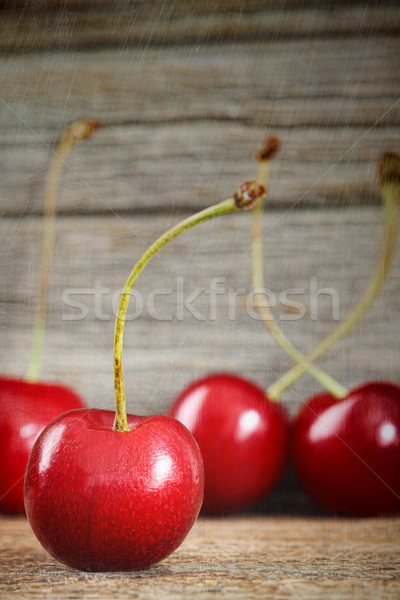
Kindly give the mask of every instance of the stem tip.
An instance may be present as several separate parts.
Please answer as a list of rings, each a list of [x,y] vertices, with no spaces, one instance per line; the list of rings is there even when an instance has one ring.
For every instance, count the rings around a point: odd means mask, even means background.
[[[282,144],[280,138],[276,136],[270,136],[266,138],[266,139],[263,145],[255,155],[256,160],[259,162],[270,160],[275,157],[280,150]]]
[[[72,145],[79,141],[89,139],[95,133],[97,129],[104,126],[103,122],[97,119],[82,119],[84,120],[79,120],[66,127],[62,135],[62,139],[69,142]]]
[[[234,196],[235,203],[238,208],[244,210],[249,210],[253,208],[256,201],[267,194],[267,189],[263,185],[256,181],[245,181],[236,192]]]

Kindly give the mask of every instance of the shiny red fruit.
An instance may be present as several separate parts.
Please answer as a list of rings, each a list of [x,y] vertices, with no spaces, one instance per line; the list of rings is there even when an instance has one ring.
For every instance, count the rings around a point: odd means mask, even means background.
[[[158,415],[147,417],[128,416],[129,432],[113,431],[114,412],[93,409],[72,411],[60,416],[45,429],[36,442],[30,457],[25,479],[25,507],[32,529],[45,549],[57,559],[71,567],[87,571],[125,571],[145,568],[165,558],[179,546],[195,522],[202,503],[204,479],[202,460],[197,444],[190,432],[175,419]]]
[[[391,514],[400,514],[400,387],[391,383],[373,382],[354,389],[341,401],[326,393],[319,394],[308,401],[301,409],[294,423],[292,433],[292,457],[295,469],[304,488],[315,501],[329,511],[357,516],[369,516]]]
[[[288,423],[286,415],[281,406],[268,400],[264,391],[252,383],[240,377],[228,374],[214,374],[194,382],[180,394],[169,410],[169,414],[179,419],[193,434],[199,445],[203,458],[205,473],[205,483],[204,500],[202,510],[203,514],[225,514],[247,509],[263,499],[280,477],[285,463],[288,432]]]
[[[81,408],[86,405],[77,394],[68,388],[58,384],[48,383],[33,383],[19,379],[0,377],[0,512],[7,513],[24,513],[23,486],[24,475],[30,452],[35,441],[40,433],[49,422],[62,413],[77,408]]]

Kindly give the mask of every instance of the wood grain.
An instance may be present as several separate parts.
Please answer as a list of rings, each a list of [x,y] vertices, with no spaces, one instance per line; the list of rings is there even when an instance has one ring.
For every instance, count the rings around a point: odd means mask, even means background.
[[[292,364],[277,347],[255,315],[251,293],[250,214],[236,214],[207,223],[177,238],[154,259],[140,277],[135,288],[137,296],[131,302],[125,338],[126,384],[136,391],[128,394],[128,408],[134,412],[163,410],[181,388],[193,378],[214,370],[238,371],[267,387]],[[112,407],[112,344],[117,297],[132,266],[147,246],[180,218],[176,216],[125,216],[64,218],[57,220],[56,243],[53,261],[43,377],[67,381],[78,389],[91,404]],[[275,211],[264,215],[265,279],[275,317],[289,337],[304,351],[309,351],[344,318],[364,290],[377,260],[383,215],[381,209],[361,207],[342,210]],[[39,219],[10,219],[1,222],[0,253],[3,272],[1,293],[2,335],[1,371],[23,375],[28,361],[32,326],[34,315],[41,223]],[[384,292],[364,322],[320,362],[350,388],[370,378],[399,380],[398,283],[399,253]],[[286,396],[288,407],[294,412],[302,400],[318,388],[307,375]],[[219,290],[214,302],[211,295],[213,284]],[[299,307],[290,307],[288,302],[297,302]]]
[[[0,50],[9,52],[34,51],[51,48],[73,50],[115,46],[148,48],[152,46],[201,45],[224,42],[230,40],[240,43],[257,40],[268,41],[272,39],[342,37],[350,34],[369,37],[375,34],[398,35],[399,31],[397,8],[389,3],[349,3],[335,2],[319,6],[312,2],[292,3],[289,10],[282,10],[282,4],[276,3],[246,2],[245,11],[240,3],[210,3],[170,2],[167,9],[161,9],[152,2],[105,4],[101,7],[94,2],[84,11],[74,2],[62,2],[57,11],[43,5],[33,10],[27,4],[17,13],[5,9],[0,22]]]
[[[235,124],[221,124],[210,122],[188,124],[107,126],[98,132],[93,140],[75,148],[62,177],[58,207],[58,215],[130,214],[198,210],[232,194],[242,181],[256,177],[257,169],[253,156],[266,135],[258,127]],[[311,127],[306,130],[298,128],[290,132],[280,127],[272,130],[283,142],[282,151],[274,161],[269,184],[268,206],[270,210],[284,207],[297,210],[312,207],[341,207],[355,205],[379,205],[381,200],[376,181],[376,163],[381,151],[398,148],[399,128],[372,129],[365,136],[360,128],[350,127],[334,131]],[[29,132],[24,131],[7,141],[0,150],[0,163],[3,169],[1,210],[3,215],[23,217],[42,214],[44,184],[54,140],[37,139]]]
[[[41,547],[32,533],[26,520],[0,518],[0,551],[2,559],[0,574],[0,593],[3,597],[27,600],[38,598],[137,598],[162,598],[166,600],[191,597],[201,600],[216,597],[241,599],[275,597],[283,600],[305,598],[309,600],[324,597],[334,600],[342,598],[354,598],[392,600],[400,594],[400,551],[398,541],[400,533],[400,519],[364,520],[311,519],[266,517],[242,517],[221,520],[199,519],[180,548],[163,562],[145,571],[128,573],[89,574],[69,569],[52,559]]]
[[[90,116],[102,119],[106,125],[91,142],[76,148],[68,163],[60,200],[60,212],[68,213],[173,209],[192,210],[231,193],[243,178],[253,178],[255,173],[254,154],[268,132],[282,137],[283,146],[272,171],[270,201],[275,206],[312,206],[379,203],[374,174],[376,161],[381,151],[398,148],[400,113],[398,94],[399,45],[384,36],[369,39],[317,40],[236,45],[229,44],[217,49],[207,47],[174,49],[118,50],[64,54],[50,53],[0,57],[0,77],[2,92],[0,115],[3,143],[0,152],[3,191],[1,206],[3,214],[40,214],[45,177],[55,144],[62,128],[77,118]]]

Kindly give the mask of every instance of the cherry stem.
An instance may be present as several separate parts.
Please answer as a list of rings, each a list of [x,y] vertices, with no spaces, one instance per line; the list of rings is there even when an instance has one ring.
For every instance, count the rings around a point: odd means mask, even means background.
[[[60,140],[55,151],[46,182],[42,227],[42,237],[40,257],[38,301],[34,328],[30,362],[27,373],[27,381],[34,382],[39,380],[41,368],[45,331],[50,268],[54,244],[54,220],[56,209],[60,176],[66,160],[74,145],[79,141],[89,139],[101,125],[99,121],[91,119],[75,121],[62,132]]]
[[[347,395],[347,390],[327,373],[310,362],[290,341],[275,322],[273,315],[265,301],[265,288],[263,274],[263,254],[262,217],[264,206],[264,198],[257,199],[253,215],[252,238],[252,275],[254,294],[254,298],[260,297],[255,306],[260,314],[265,325],[278,344],[292,359],[301,364],[303,368],[311,374],[323,387],[327,389],[336,397],[343,397]],[[259,164],[258,179],[265,187],[269,176],[270,162],[280,148],[280,139],[273,137],[269,137],[256,157]],[[278,400],[280,396],[270,396],[270,387],[266,393],[271,400]]]
[[[380,293],[386,280],[395,255],[398,236],[399,224],[400,189],[400,155],[392,152],[385,152],[380,158],[378,165],[378,175],[385,211],[385,224],[381,251],[375,271],[365,291],[358,304],[343,323],[336,328],[307,358],[308,361],[314,361],[327,351],[342,338],[347,335],[350,331],[363,317]],[[300,362],[292,368],[268,389],[268,395],[277,400],[285,390],[296,382],[306,371],[306,365]]]
[[[266,194],[266,189],[255,181],[243,183],[234,196],[208,208],[200,211],[177,224],[162,235],[148,248],[133,268],[126,282],[121,295],[115,324],[114,345],[114,382],[116,411],[113,429],[119,431],[130,431],[127,420],[125,394],[123,380],[122,358],[124,325],[129,298],[135,283],[139,275],[150,260],[161,248],[183,232],[199,224],[214,218],[241,210],[252,209],[258,198]]]

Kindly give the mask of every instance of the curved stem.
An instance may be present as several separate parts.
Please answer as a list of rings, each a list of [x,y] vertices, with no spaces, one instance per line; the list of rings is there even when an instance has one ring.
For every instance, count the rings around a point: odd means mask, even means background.
[[[95,131],[101,124],[98,120],[89,119],[78,121],[67,127],[63,132],[54,154],[46,182],[42,228],[42,237],[40,257],[38,303],[34,328],[30,362],[27,373],[27,381],[36,382],[40,377],[45,329],[49,283],[49,278],[54,241],[54,220],[56,209],[60,176],[66,160],[75,143],[85,139],[89,139]]]
[[[349,315],[345,321],[339,326],[307,357],[308,361],[314,361],[332,347],[335,343],[348,334],[353,327],[361,320],[380,293],[386,280],[395,255],[399,226],[400,186],[400,155],[394,155],[394,165],[386,180],[380,176],[381,188],[385,211],[385,226],[381,251],[375,271],[361,299],[356,307]],[[277,400],[283,392],[300,378],[306,370],[305,365],[300,363],[293,367],[268,389],[268,395]],[[387,153],[382,158],[379,167],[381,174],[388,163],[387,155],[393,161],[393,153]]]
[[[133,268],[124,286],[121,296],[116,319],[114,338],[114,382],[116,410],[115,414],[114,429],[118,431],[129,431],[127,419],[122,363],[123,337],[125,318],[129,299],[135,283],[139,275],[150,260],[163,246],[185,231],[199,224],[214,218],[241,210],[251,209],[259,197],[266,194],[265,188],[256,182],[246,182],[239,189],[234,196],[201,211],[180,222],[157,239],[145,252]]]
[[[252,277],[254,293],[254,298],[259,295],[261,299],[257,302],[256,307],[265,325],[280,347],[294,360],[302,365],[305,370],[312,374],[317,381],[325,388],[329,390],[335,397],[343,397],[347,395],[347,390],[327,373],[307,360],[305,356],[292,344],[279,327],[275,321],[273,315],[268,306],[264,301],[265,288],[263,274],[263,245],[262,228],[261,223],[264,204],[263,197],[257,201],[253,214],[252,241]],[[264,147],[257,156],[259,163],[258,179],[265,187],[269,174],[270,163],[271,157],[275,155],[280,144],[276,145],[275,138],[268,138]],[[278,397],[270,395],[270,387],[267,393],[270,400],[278,400]],[[275,142],[272,146],[273,148],[273,154],[267,149],[271,147],[271,139]]]

